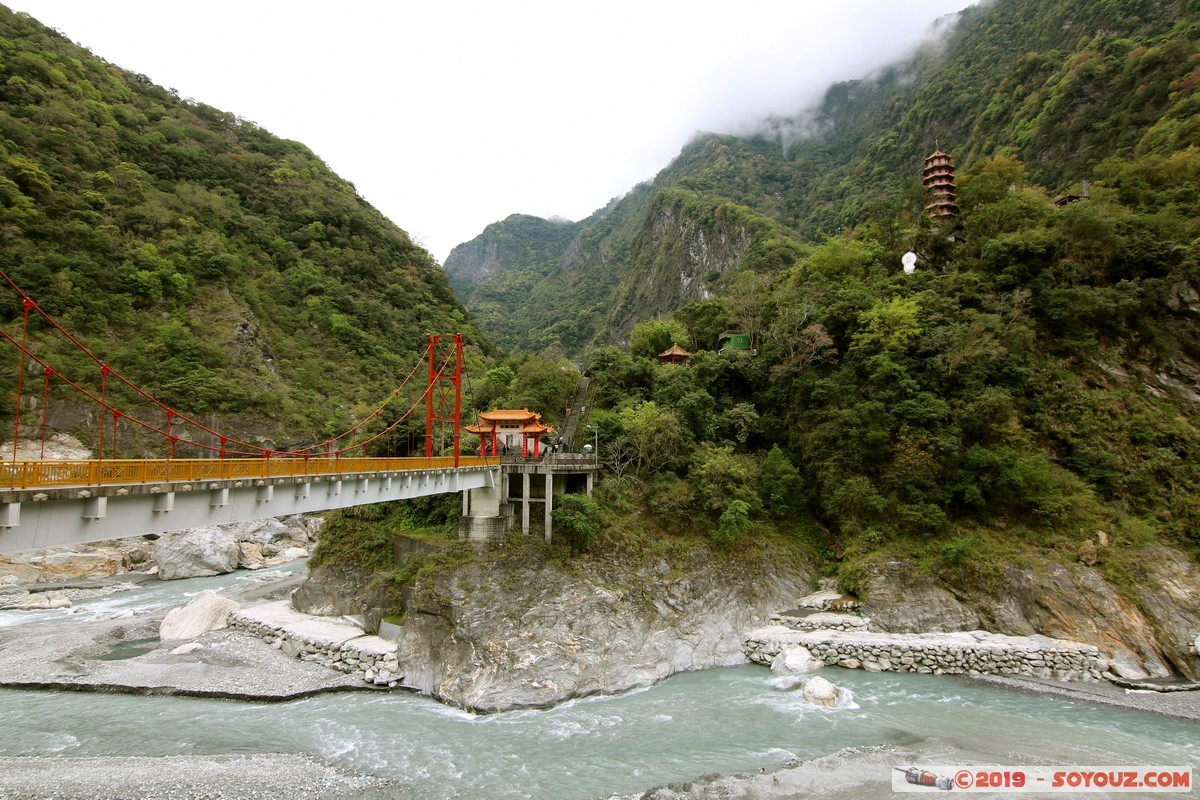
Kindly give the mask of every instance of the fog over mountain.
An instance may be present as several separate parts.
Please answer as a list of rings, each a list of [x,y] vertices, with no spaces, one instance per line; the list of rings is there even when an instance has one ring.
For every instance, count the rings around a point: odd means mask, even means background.
[[[733,132],[770,114],[790,115],[814,103],[831,82],[860,76],[909,54],[938,18],[967,4],[964,0],[857,0],[832,6],[776,0],[753,0],[735,9],[715,0],[650,4],[624,0],[584,7],[541,1],[512,7],[480,2],[459,4],[239,2],[216,0],[195,7],[140,0],[83,4],[69,0],[23,0],[15,6],[114,63],[191,98],[253,120],[274,134],[304,142],[372,203],[443,261],[452,247],[513,212],[580,219],[664,167],[697,131]]]

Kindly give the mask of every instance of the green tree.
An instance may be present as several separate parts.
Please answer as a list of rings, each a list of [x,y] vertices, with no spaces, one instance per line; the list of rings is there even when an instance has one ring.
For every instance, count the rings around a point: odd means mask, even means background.
[[[602,515],[599,507],[591,498],[584,494],[562,494],[555,499],[556,506],[551,513],[554,528],[567,540],[573,553],[586,552],[602,526]]]
[[[710,535],[716,544],[725,547],[732,545],[750,529],[750,505],[741,500],[733,500],[720,516],[717,527],[710,530]]]
[[[750,338],[751,348],[756,347],[762,332],[768,323],[772,312],[772,297],[770,289],[770,277],[745,270],[736,274],[729,284],[725,301],[729,308],[731,321],[745,334]]]
[[[921,306],[916,298],[895,297],[888,301],[879,301],[870,309],[860,316],[861,330],[854,338],[855,348],[891,351],[903,349],[921,333],[919,315]]]
[[[734,501],[741,501],[750,509],[757,511],[760,506],[759,491],[759,470],[752,457],[734,454],[731,448],[705,444],[700,446],[693,455],[688,475],[701,508],[714,517],[720,516]]]
[[[739,402],[727,409],[712,421],[712,430],[715,436],[735,443],[740,446],[745,446],[751,436],[759,432],[760,422],[760,416],[752,402]]]
[[[762,462],[761,467],[759,494],[767,514],[776,518],[784,518],[800,506],[802,482],[798,471],[791,461],[778,446],[774,445]]]
[[[620,413],[621,422],[633,451],[635,468],[640,472],[668,471],[675,468],[677,460],[684,450],[685,442],[682,432],[682,426],[674,413],[659,406],[650,400],[631,405]]]
[[[626,352],[614,346],[605,346],[592,351],[590,355],[588,373],[591,379],[590,393],[595,406],[605,408],[616,408],[632,400],[648,398],[653,381],[653,365],[643,360],[634,360]]]
[[[998,155],[977,162],[969,169],[959,173],[957,177],[957,202],[964,211],[971,211],[984,203],[997,203],[1010,194],[1015,194],[1021,190],[1024,182],[1024,166],[1018,159],[1008,156]]]
[[[516,379],[516,372],[506,364],[491,369],[486,372],[482,381],[475,387],[474,404],[476,409],[483,410],[500,407],[507,407],[509,403],[509,397],[513,390],[514,383]]]
[[[650,320],[635,325],[630,335],[630,353],[633,358],[653,359],[661,353],[666,351],[674,344],[685,345],[688,340],[687,330],[681,323],[669,320]]]
[[[720,335],[729,329],[731,324],[729,309],[720,298],[714,297],[699,302],[686,305],[675,311],[674,318],[687,328],[691,351],[717,350]]]
[[[517,369],[513,387],[513,405],[541,413],[547,420],[555,420],[561,417],[572,398],[579,376],[577,370],[570,364],[563,362],[555,362],[532,356]]]

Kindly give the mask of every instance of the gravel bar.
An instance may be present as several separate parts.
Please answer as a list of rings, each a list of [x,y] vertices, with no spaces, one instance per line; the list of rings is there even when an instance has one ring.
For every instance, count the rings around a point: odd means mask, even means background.
[[[98,800],[110,798],[138,798],[142,800],[306,800],[319,798],[326,800],[388,798],[401,797],[392,783],[372,776],[354,775],[321,764],[307,756],[292,754],[75,758],[53,757],[0,758],[0,798],[10,800]]]

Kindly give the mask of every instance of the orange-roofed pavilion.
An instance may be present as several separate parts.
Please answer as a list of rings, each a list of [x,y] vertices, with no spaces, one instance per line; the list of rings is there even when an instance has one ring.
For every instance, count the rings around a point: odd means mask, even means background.
[[[692,354],[681,347],[677,344],[673,344],[670,348],[657,356],[660,361],[664,363],[681,363],[686,365],[689,359]]]
[[[533,442],[532,455],[537,458],[540,453],[540,437],[545,434],[552,433],[555,428],[541,424],[541,415],[526,408],[520,410],[498,409],[480,413],[480,421],[464,429],[480,436],[480,453],[487,456],[490,445],[490,456],[496,456],[502,451],[507,453],[510,447],[515,447],[519,436],[522,456],[530,456],[530,438]]]

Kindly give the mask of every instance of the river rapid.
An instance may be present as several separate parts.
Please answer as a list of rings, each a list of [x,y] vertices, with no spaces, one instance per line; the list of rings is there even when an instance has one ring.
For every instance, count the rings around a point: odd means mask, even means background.
[[[851,797],[891,797],[891,766],[912,766],[911,758],[931,764],[1195,765],[1200,759],[1200,722],[1068,699],[951,676],[884,674],[828,668],[820,674],[848,691],[835,709],[811,705],[763,668],[747,666],[678,675],[648,689],[572,701],[547,710],[529,710],[477,716],[405,692],[333,694],[284,703],[253,703],[190,698],[0,689],[0,756],[80,757],[303,753],[347,771],[385,777],[396,785],[386,796],[406,798],[592,798],[639,791],[712,773],[767,772],[816,759],[848,768],[832,771]],[[179,604],[200,588],[219,588],[247,578],[237,574],[216,579],[165,583],[79,605],[75,614],[0,612],[0,647],[6,624],[70,625],[74,616]]]

